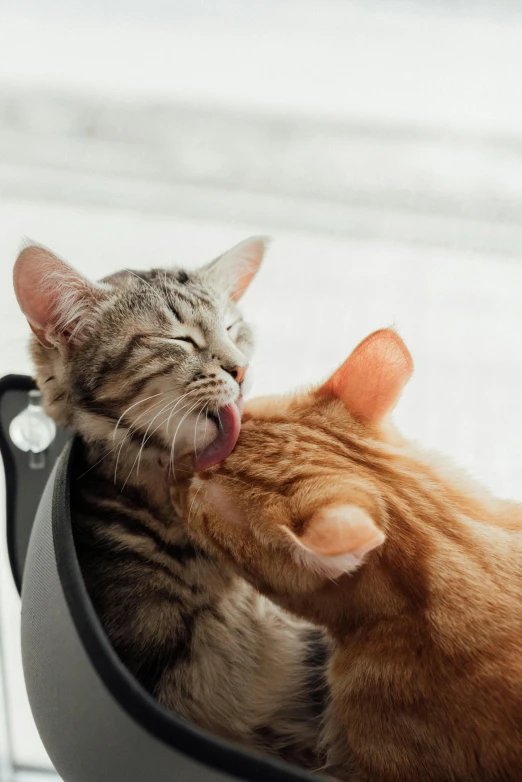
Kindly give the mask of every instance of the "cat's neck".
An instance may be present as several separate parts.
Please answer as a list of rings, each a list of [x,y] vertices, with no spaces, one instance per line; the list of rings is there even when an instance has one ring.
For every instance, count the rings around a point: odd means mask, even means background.
[[[142,448],[132,443],[123,448],[115,447],[111,441],[99,440],[87,442],[87,463],[107,480],[111,481],[117,490],[124,496],[137,495],[166,520],[172,518],[173,514],[170,491],[171,485],[186,474],[186,464],[180,463],[174,464],[170,458],[170,453],[153,446]]]

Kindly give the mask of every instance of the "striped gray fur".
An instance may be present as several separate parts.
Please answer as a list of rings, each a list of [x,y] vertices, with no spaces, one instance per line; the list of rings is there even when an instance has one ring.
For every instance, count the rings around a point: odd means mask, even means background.
[[[80,435],[84,446],[76,465],[71,498],[78,556],[89,594],[114,649],[143,686],[168,708],[219,735],[312,768],[322,764],[318,746],[326,690],[325,675],[327,645],[322,633],[294,620],[192,544],[170,503],[169,482],[184,475],[193,450],[205,447],[215,437],[218,409],[235,400],[241,390],[229,369],[247,363],[254,347],[251,329],[235,304],[261,261],[264,245],[254,238],[197,271],[175,268],[138,272],[123,271],[97,284],[90,283],[45,250],[32,247],[23,251],[15,268],[15,290],[36,337],[31,340],[31,350],[46,410],[55,421]],[[30,275],[37,262],[48,269],[44,275]]]

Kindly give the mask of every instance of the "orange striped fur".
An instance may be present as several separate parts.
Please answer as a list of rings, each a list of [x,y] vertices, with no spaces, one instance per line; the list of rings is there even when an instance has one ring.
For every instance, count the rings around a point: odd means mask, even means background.
[[[333,702],[325,732],[330,767],[343,779],[372,782],[515,782],[522,779],[522,506],[495,498],[454,467],[401,438],[389,421],[389,414],[412,371],[411,358],[400,338],[386,329],[367,338],[323,387],[294,396],[255,400],[248,405],[238,446],[224,464],[195,478],[184,499],[190,534],[199,544],[233,564],[257,589],[297,615],[327,628],[336,643],[329,674]]]

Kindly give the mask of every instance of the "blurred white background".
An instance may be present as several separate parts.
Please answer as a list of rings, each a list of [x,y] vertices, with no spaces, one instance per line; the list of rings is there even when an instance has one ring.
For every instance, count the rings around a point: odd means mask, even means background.
[[[202,263],[251,233],[270,234],[274,240],[264,268],[244,302],[258,328],[256,392],[278,391],[320,379],[341,362],[358,340],[377,327],[394,324],[411,347],[417,371],[397,414],[403,429],[426,444],[448,452],[502,495],[522,498],[522,350],[522,6],[516,1],[272,0],[256,3],[235,0],[60,2],[18,1],[0,10],[0,372],[31,372],[26,350],[27,329],[11,292],[11,267],[23,236],[46,244],[93,278],[122,267]],[[49,767],[24,696],[18,645],[19,604],[2,553],[3,640],[13,760],[20,767]]]

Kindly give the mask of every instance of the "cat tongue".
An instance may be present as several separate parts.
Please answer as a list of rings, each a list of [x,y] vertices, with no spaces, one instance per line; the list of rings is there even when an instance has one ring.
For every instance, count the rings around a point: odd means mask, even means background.
[[[219,410],[219,419],[220,423],[217,436],[213,442],[209,445],[200,453],[194,455],[193,460],[193,466],[195,471],[202,471],[211,467],[225,460],[232,451],[236,444],[239,435],[241,424],[241,417],[243,406],[243,401],[241,398],[237,403],[233,403],[224,407]]]

